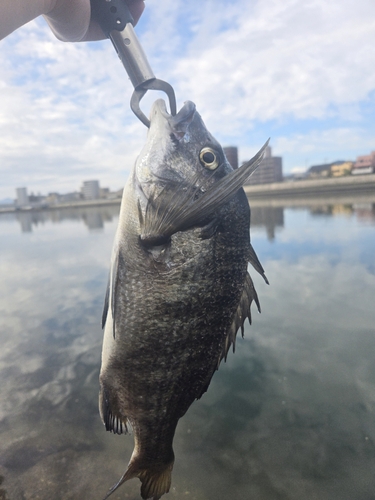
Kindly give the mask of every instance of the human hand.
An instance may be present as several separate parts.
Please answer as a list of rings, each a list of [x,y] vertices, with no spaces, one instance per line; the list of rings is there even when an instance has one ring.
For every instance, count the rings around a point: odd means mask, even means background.
[[[57,38],[63,41],[91,41],[104,39],[106,37],[98,24],[90,18],[91,13],[90,0],[51,0],[54,5],[50,11],[44,15],[45,18],[51,29]],[[125,0],[134,19],[135,23],[137,23],[144,9],[144,0]]]
[[[0,0],[0,40],[15,30],[38,16],[43,15],[56,37],[61,40],[73,42],[82,41],[90,41],[104,39],[105,36],[97,23],[90,19],[91,11],[90,0]],[[136,23],[138,21],[144,9],[144,0],[125,0]]]

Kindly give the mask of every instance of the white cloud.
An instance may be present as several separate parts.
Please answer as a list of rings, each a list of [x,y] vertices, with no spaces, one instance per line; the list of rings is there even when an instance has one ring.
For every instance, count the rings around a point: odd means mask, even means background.
[[[290,114],[297,118],[322,118],[330,113],[330,106],[352,103],[365,98],[375,87],[375,75],[368,62],[375,57],[375,4],[368,2],[356,2],[352,1],[327,3],[321,0],[302,2],[289,0],[284,2],[271,1],[258,1],[255,8],[247,2],[238,2],[237,23],[222,33],[209,33],[205,39],[205,43],[193,48],[189,56],[177,62],[176,71],[180,93],[193,96],[206,116],[215,121],[219,112],[221,117],[231,117],[221,127],[231,128],[240,120],[260,120],[279,119]],[[201,30],[207,31],[208,19],[202,21]]]
[[[1,104],[0,127],[0,146],[4,184],[17,187],[20,183],[43,191],[57,189],[63,192],[72,189],[78,189],[83,179],[94,176],[100,178],[103,184],[109,183],[112,188],[118,188],[124,181],[124,171],[128,171],[134,160],[134,150],[139,150],[145,136],[144,127],[136,122],[128,110],[131,88],[127,83],[124,71],[117,63],[116,55],[108,42],[93,54],[88,44],[64,44],[55,42],[46,27],[34,23],[15,35],[12,43],[8,43],[14,57],[20,61],[20,68],[16,62],[3,77],[2,96],[7,96]],[[120,71],[111,71],[112,66]]]
[[[285,159],[290,168],[304,163],[302,156],[314,150],[324,157],[330,150],[336,158],[344,147],[347,155],[349,143],[354,156],[372,150],[371,139],[375,132],[373,122],[364,112],[366,99],[374,108],[375,75],[370,62],[375,59],[375,3],[367,0],[351,0],[327,2],[322,0],[296,1],[259,0],[251,3],[241,0],[228,4],[222,0],[210,0],[204,3],[193,0],[188,3],[177,0],[149,1],[147,11],[137,29],[157,78],[169,80],[174,85],[179,104],[188,99],[193,100],[211,132],[223,142],[240,145],[240,156],[251,156],[272,133],[267,131],[278,123],[278,130],[272,139],[276,154],[287,155]],[[102,184],[115,188],[121,186],[145,139],[146,130],[130,112],[129,103],[132,87],[109,41],[92,44],[66,44],[56,41],[42,20],[27,25],[1,42],[0,67],[0,165],[2,176],[0,198],[12,195],[16,186],[26,185],[35,190],[76,190],[85,178],[99,178]],[[296,132],[301,121],[315,120],[314,131]],[[141,106],[147,110],[156,93],[149,93]]]
[[[352,126],[354,127],[344,127],[330,128],[323,130],[314,130],[308,133],[297,133],[286,136],[277,137],[274,142],[275,151],[282,151],[283,155],[284,163],[287,167],[298,164],[308,167],[314,164],[318,164],[330,162],[338,160],[355,160],[360,150],[363,154],[367,154],[375,148],[374,131]]]

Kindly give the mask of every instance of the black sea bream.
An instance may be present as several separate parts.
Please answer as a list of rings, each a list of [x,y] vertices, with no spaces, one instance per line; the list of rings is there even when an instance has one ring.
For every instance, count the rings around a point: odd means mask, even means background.
[[[141,498],[158,500],[170,487],[174,456],[172,445],[177,423],[193,402],[207,390],[214,372],[235,341],[236,333],[250,314],[250,305],[254,299],[259,310],[258,298],[247,269],[249,261],[267,282],[263,269],[250,243],[250,209],[242,185],[260,163],[265,145],[252,160],[235,171],[229,164],[220,145],[207,130],[193,103],[187,101],[175,117],[168,114],[163,100],[157,100],[152,108],[147,141],[138,158],[124,190],[118,227],[114,244],[109,284],[103,316],[105,328],[100,379],[100,413],[107,430],[119,434],[127,432],[129,424],[133,430],[135,446],[128,468],[118,483],[111,489],[106,498],[126,480],[137,477],[142,481]]]

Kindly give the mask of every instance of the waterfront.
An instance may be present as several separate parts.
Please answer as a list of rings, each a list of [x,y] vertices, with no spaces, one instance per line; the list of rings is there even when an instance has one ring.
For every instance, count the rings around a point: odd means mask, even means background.
[[[262,204],[266,203],[280,206],[303,205],[307,199],[310,205],[314,199],[321,203],[328,203],[332,204],[343,203],[350,203],[356,197],[360,197],[371,203],[375,194],[375,174],[366,175],[347,176],[332,178],[325,178],[278,182],[274,183],[254,185],[245,185],[244,189],[253,202]],[[12,204],[0,206],[0,214],[4,213],[55,210],[59,211],[63,209],[116,206],[121,204],[121,195],[113,198],[79,200],[40,205],[39,203],[35,205],[16,206]]]
[[[375,315],[373,304],[375,289],[375,199],[357,197],[341,203],[317,203],[292,208],[257,200],[252,211],[252,241],[271,283],[269,287],[251,270],[262,306],[262,315],[253,313],[253,326],[246,326],[245,339],[238,339],[236,351],[215,375],[208,393],[192,406],[179,425],[175,441],[176,462],[171,492],[165,499],[220,500],[229,498],[255,500],[373,500],[375,487],[375,373],[373,360],[375,351]],[[3,478],[0,497],[7,500],[84,500],[101,499],[107,490],[123,473],[132,449],[132,437],[114,436],[105,432],[98,417],[97,399],[101,341],[100,319],[112,242],[118,218],[118,206],[0,214],[0,338],[2,349],[0,355],[1,397],[0,418],[0,474]],[[133,480],[122,487],[112,498],[139,500],[139,481]]]

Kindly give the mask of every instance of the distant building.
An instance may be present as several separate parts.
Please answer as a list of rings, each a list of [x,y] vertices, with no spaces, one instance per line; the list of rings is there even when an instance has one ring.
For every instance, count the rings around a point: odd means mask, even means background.
[[[330,175],[330,170],[331,164],[322,164],[320,165],[315,165],[310,167],[307,172],[307,176],[310,178],[322,178],[329,177]]]
[[[375,151],[373,151],[368,155],[358,156],[355,163],[354,164],[352,170],[352,174],[354,175],[365,174],[371,174],[375,172]]]
[[[223,147],[223,149],[226,157],[228,161],[233,168],[233,169],[237,169],[238,167],[238,148],[234,146]]]
[[[27,192],[27,188],[23,188],[25,187],[21,188],[16,188],[16,204],[21,207],[23,206],[27,206],[29,203],[29,198]]]
[[[108,188],[100,188],[100,198],[103,199],[108,199],[110,196],[110,189]]]
[[[282,157],[272,156],[272,151],[270,146],[266,146],[265,153],[263,159],[260,164],[256,171],[252,174],[246,182],[246,185],[266,184],[269,183],[282,182],[283,178],[282,167]]]
[[[59,196],[59,202],[62,203],[70,203],[74,202],[79,201],[82,199],[82,194],[78,192],[72,192],[60,195]]]
[[[89,200],[99,199],[100,195],[100,190],[99,181],[97,180],[92,180],[88,181],[84,181],[83,184],[82,188],[82,192],[84,199]]]
[[[352,161],[339,160],[334,162],[325,164],[311,166],[307,172],[307,177],[312,178],[320,178],[337,177],[351,174],[353,163]]]
[[[123,195],[123,188],[122,188],[110,194],[112,195],[111,198],[118,199],[120,198],[121,199]]]
[[[330,169],[332,177],[337,177],[341,176],[350,175],[352,170],[353,165],[353,161],[341,161],[331,164],[331,165]]]
[[[59,193],[55,192],[52,192],[48,194],[46,198],[46,203],[50,205],[57,204],[60,202],[60,197]]]

